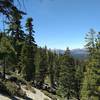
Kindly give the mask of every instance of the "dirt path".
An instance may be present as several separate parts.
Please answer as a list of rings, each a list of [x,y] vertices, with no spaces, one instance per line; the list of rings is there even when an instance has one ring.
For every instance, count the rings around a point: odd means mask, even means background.
[[[25,89],[24,85],[22,88],[24,92],[25,91],[27,96],[33,100],[45,100],[46,99],[51,100],[51,98],[50,98],[45,95],[43,94],[45,93],[43,93],[39,90],[35,88],[33,89],[37,92],[36,93],[32,93],[31,91]]]
[[[43,93],[39,90],[35,88],[34,89],[36,93],[31,92],[31,91],[26,89],[25,86],[20,87],[22,88],[22,90],[26,92],[27,97],[31,99],[29,100],[43,100],[48,99],[46,100],[50,100],[52,99],[47,96],[43,94],[45,93]],[[4,95],[0,94],[0,100],[11,100],[11,99]],[[15,97],[19,100],[26,100],[18,97]]]
[[[0,95],[0,100],[11,100],[11,99],[1,94]]]

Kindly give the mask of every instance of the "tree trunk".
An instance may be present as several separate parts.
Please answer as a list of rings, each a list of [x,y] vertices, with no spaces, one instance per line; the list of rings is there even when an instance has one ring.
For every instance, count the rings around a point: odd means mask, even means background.
[[[67,98],[67,100],[70,100],[70,93],[68,93]]]
[[[80,100],[80,98],[81,97],[77,96],[77,100]]]
[[[4,56],[4,61],[3,72],[3,78],[5,81],[5,72],[6,62],[6,58]]]
[[[78,90],[77,93],[77,100],[80,100],[80,94]],[[78,81],[78,83],[79,83],[79,82]],[[79,91],[79,88],[78,89]]]

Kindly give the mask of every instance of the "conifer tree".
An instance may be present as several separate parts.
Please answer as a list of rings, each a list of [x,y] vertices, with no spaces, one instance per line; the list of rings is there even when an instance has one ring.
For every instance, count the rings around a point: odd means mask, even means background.
[[[85,46],[87,47],[87,48],[89,52],[89,58],[86,68],[86,72],[84,73],[84,77],[83,86],[81,92],[81,97],[82,95],[81,99],[84,100],[90,100],[88,99],[99,100],[100,98],[100,92],[99,87],[100,89],[100,83],[99,85],[98,80],[100,80],[99,73],[100,68],[99,67],[100,58],[99,58],[100,56],[98,55],[100,55],[98,51],[100,50],[99,44],[98,46],[96,45],[100,43],[97,42],[99,42],[98,39],[99,41],[98,35],[100,34],[96,35],[96,32],[92,31],[90,31],[90,34],[88,36],[92,38],[87,38],[88,40],[87,44],[90,44]]]
[[[77,97],[77,100],[81,100],[80,96],[82,84],[82,80],[84,75],[83,76],[84,70],[84,62],[79,60],[74,59],[75,63],[75,70],[76,68],[75,73],[75,78],[74,82],[75,80],[74,90],[75,94],[74,92],[75,96],[76,99]]]
[[[48,60],[49,64],[49,73],[50,77],[51,87],[55,86],[54,85],[55,79],[55,56],[53,52],[51,51],[48,52],[49,58],[49,62]]]
[[[3,70],[4,80],[5,78],[5,73],[8,61],[8,58],[15,53],[15,51],[12,45],[11,44],[10,40],[6,37],[2,37],[0,41],[0,55],[2,56],[1,60],[2,58],[4,62]]]
[[[21,66],[23,70],[24,71],[22,71],[26,80],[29,81],[33,80],[34,82],[35,76],[35,62],[34,60],[35,54],[36,45],[34,39],[33,35],[34,37],[33,32],[34,32],[32,23],[33,19],[32,18],[28,18],[26,22],[26,29],[28,33],[26,36],[26,40],[23,47],[22,46],[21,59],[21,65],[23,66]]]
[[[48,69],[48,53],[46,45],[45,48],[41,48],[40,53],[40,57],[41,61],[40,59],[39,72],[39,79],[38,80],[40,84],[40,87],[42,87],[42,86],[45,81],[46,75],[47,77]]]
[[[69,100],[73,97],[74,93],[74,88],[75,82],[74,84],[75,76],[75,71],[74,60],[71,56],[70,51],[67,47],[67,49],[64,54],[63,59],[63,63],[60,74],[60,85],[61,91],[63,94],[63,96]]]

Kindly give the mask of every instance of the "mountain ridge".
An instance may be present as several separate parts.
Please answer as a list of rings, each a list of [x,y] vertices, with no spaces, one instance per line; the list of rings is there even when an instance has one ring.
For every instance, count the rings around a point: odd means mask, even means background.
[[[76,49],[69,50],[71,51],[71,55],[75,58],[81,59],[79,58],[83,59],[87,58],[88,52],[85,48],[81,48],[80,50],[80,48],[76,48]],[[57,53],[58,54],[64,54],[65,50],[59,49],[52,49],[52,51]]]

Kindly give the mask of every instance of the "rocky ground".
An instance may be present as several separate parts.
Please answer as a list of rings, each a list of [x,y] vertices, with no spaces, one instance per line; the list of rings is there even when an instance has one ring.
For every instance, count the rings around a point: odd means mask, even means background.
[[[35,88],[34,87],[35,93],[34,93],[31,91],[26,89],[25,86],[23,86],[21,87],[23,91],[25,91],[28,99],[23,99],[18,97],[14,97],[17,99],[15,100],[51,100],[51,98],[47,97],[49,96],[44,95],[44,93],[39,90]],[[4,95],[0,94],[0,100],[13,100],[8,97]]]

